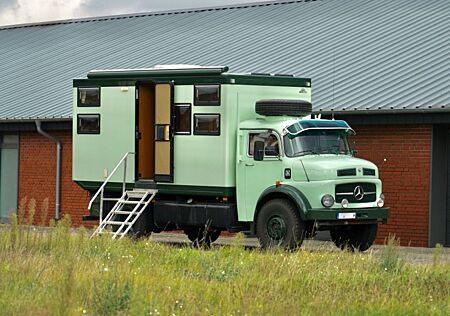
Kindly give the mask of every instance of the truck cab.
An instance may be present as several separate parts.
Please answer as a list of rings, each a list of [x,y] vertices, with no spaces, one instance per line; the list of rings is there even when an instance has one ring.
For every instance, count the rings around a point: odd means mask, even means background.
[[[376,165],[368,161],[354,157],[349,145],[348,137],[356,133],[346,122],[335,120],[306,119],[291,118],[284,116],[269,116],[242,122],[239,127],[239,145],[237,161],[237,197],[238,205],[248,211],[242,216],[247,220],[252,220],[259,239],[268,246],[276,244],[291,248],[318,230],[330,230],[331,237],[337,246],[356,248],[360,250],[367,250],[376,238],[378,222],[385,222],[388,215],[388,209],[384,207],[384,199]]]

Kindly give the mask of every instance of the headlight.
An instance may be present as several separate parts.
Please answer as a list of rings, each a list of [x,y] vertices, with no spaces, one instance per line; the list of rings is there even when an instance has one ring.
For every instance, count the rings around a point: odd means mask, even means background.
[[[343,200],[342,198],[341,204],[342,208],[348,208],[349,202],[348,200],[344,198]]]
[[[327,207],[331,207],[334,203],[334,199],[332,195],[328,194],[327,194],[322,197],[321,202],[323,206],[329,208]]]
[[[381,193],[378,200],[377,201],[377,206],[381,208],[382,207],[384,206],[384,201],[385,199],[384,194]]]

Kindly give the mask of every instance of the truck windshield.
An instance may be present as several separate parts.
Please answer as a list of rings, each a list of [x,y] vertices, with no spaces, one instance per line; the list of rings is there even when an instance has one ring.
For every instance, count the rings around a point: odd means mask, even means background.
[[[284,147],[286,156],[290,157],[294,157],[312,154],[350,154],[346,130],[337,130],[329,129],[325,130],[315,129],[311,129],[294,136],[288,134],[284,136]]]

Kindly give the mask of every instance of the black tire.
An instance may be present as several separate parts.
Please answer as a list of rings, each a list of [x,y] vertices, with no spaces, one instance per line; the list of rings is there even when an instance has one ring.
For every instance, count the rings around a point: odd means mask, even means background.
[[[266,100],[260,100],[256,102],[255,106],[255,110],[257,114],[268,116],[278,116],[282,115],[297,116],[303,116],[311,114],[312,110],[312,103],[302,100],[271,99]]]
[[[193,228],[185,229],[185,233],[190,241],[192,242],[195,247],[210,247],[211,243],[212,243],[218,239],[222,231],[218,230],[207,230],[206,231],[204,227],[195,227]]]
[[[331,238],[337,247],[341,249],[356,250],[363,252],[371,247],[376,238],[378,226],[377,224],[360,224],[362,225],[347,226],[349,227],[335,229],[330,231]]]
[[[300,247],[303,241],[305,234],[305,227],[304,223],[300,218],[299,214],[295,206],[289,201],[285,199],[275,199],[269,201],[263,205],[258,215],[256,222],[256,233],[262,248],[274,248],[279,247],[288,250],[294,250]]]

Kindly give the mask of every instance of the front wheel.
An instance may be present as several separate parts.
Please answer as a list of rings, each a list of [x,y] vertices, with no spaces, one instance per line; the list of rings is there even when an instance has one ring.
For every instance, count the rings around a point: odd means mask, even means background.
[[[299,215],[295,206],[289,201],[285,199],[274,199],[263,205],[258,215],[256,223],[256,230],[258,238],[262,248],[270,248],[279,247],[288,250],[295,250],[301,246],[305,233],[305,226]]]
[[[335,229],[330,231],[331,238],[335,245],[339,248],[344,249],[364,251],[371,247],[376,238],[378,225],[376,224],[362,224]]]

